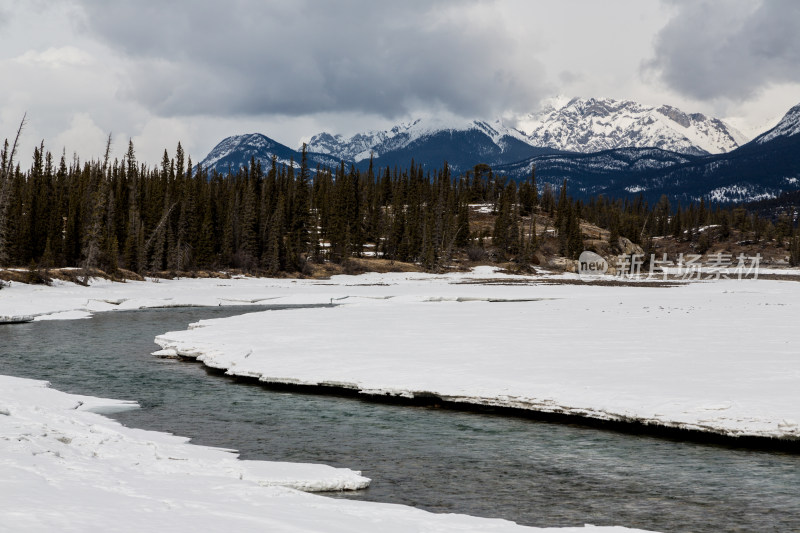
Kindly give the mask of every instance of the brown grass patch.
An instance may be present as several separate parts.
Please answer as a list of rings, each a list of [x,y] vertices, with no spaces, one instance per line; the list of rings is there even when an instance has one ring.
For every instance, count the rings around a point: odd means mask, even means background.
[[[311,264],[311,278],[322,279],[326,279],[334,275],[355,275],[370,272],[382,273],[399,272],[420,272],[424,270],[418,265],[411,263],[374,258],[351,258],[340,264],[335,263]]]

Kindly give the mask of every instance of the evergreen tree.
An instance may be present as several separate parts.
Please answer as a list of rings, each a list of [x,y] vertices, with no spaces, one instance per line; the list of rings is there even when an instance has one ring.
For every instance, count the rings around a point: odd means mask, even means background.
[[[199,268],[240,268],[276,274],[307,269],[308,260],[344,262],[372,250],[381,258],[415,262],[429,270],[439,270],[491,236],[498,257],[530,263],[540,243],[536,226],[555,218],[560,253],[575,258],[583,249],[582,220],[608,230],[613,245],[622,235],[647,248],[653,245],[652,235],[688,236],[697,247],[711,246],[715,237],[752,232],[754,239],[784,242],[793,262],[798,243],[794,221],[787,216],[767,221],[739,207],[709,209],[703,202],[673,209],[665,197],[652,207],[642,198],[619,200],[597,197],[583,201],[570,199],[565,180],[556,199],[550,184],[545,184],[540,198],[535,173],[518,185],[481,164],[456,177],[445,162],[441,169],[427,170],[412,161],[408,168],[375,168],[372,162],[365,171],[341,164],[332,169],[319,166],[312,172],[304,149],[297,169],[272,159],[265,175],[258,160],[226,174],[193,166],[179,143],[172,160],[166,150],[156,167],[138,163],[132,141],[122,160],[80,161],[79,157],[54,159],[43,143],[35,147],[27,169],[22,169],[7,141],[0,152],[0,193],[3,229],[0,252],[4,266],[40,267],[83,266],[87,272],[97,267],[112,273],[123,267],[142,273],[167,269],[177,272]],[[494,215],[481,214],[471,220],[470,203],[493,205]],[[697,229],[707,224],[719,225],[712,233]]]

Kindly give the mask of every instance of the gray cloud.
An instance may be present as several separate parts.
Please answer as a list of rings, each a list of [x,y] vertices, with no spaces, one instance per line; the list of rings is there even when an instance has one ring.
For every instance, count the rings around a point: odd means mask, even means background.
[[[12,13],[8,7],[0,4],[0,29],[8,25],[11,20]]]
[[[565,85],[570,85],[575,83],[580,82],[585,80],[585,76],[583,73],[566,70],[559,72],[558,78],[561,83]]]
[[[500,19],[476,20],[462,15],[477,2],[441,1],[433,3],[421,0],[386,3],[366,1],[323,2],[238,0],[230,2],[166,2],[151,0],[124,3],[84,0],[83,31],[101,38],[121,55],[127,75],[120,97],[134,99],[162,116],[190,115],[271,114],[301,115],[322,112],[356,111],[392,117],[427,108],[468,115],[482,115],[508,110],[528,110],[541,94],[542,66],[526,57],[530,69],[522,74],[515,63],[520,54],[514,41],[505,35]]]
[[[655,58],[645,66],[653,69],[673,89],[687,96],[703,100],[725,97],[738,100],[750,99],[772,83],[800,82],[800,3],[795,0],[764,0],[757,4],[747,0],[738,0],[733,2],[674,1],[677,14],[657,35],[655,41]]]

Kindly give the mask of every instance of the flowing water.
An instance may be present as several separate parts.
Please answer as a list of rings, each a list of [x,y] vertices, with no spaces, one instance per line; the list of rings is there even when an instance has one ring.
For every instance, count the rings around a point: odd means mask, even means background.
[[[621,525],[660,531],[800,531],[800,457],[781,453],[733,449],[475,413],[373,403],[351,398],[275,391],[208,373],[201,364],[153,358],[149,353],[158,348],[151,340],[160,333],[180,329],[197,320],[246,313],[253,308],[193,308],[104,313],[87,320],[47,322],[0,326],[0,374],[49,380],[56,388],[69,392],[138,401],[143,409],[113,415],[126,425],[190,436],[195,443],[239,449],[243,458],[324,463],[361,470],[374,481],[368,490],[331,496],[407,504],[437,512],[454,512],[509,519],[523,524],[541,526]]]

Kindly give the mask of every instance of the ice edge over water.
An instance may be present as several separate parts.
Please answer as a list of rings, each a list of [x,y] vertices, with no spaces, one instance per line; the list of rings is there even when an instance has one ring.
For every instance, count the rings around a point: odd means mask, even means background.
[[[775,431],[733,428],[720,425],[713,422],[701,423],[673,420],[665,416],[644,417],[632,411],[619,411],[583,406],[570,406],[549,398],[506,396],[486,396],[452,395],[431,390],[374,387],[356,382],[321,380],[306,380],[297,378],[269,376],[257,371],[237,368],[236,364],[220,363],[220,359],[231,359],[231,354],[212,348],[199,347],[169,338],[168,334],[156,337],[155,342],[163,348],[151,354],[155,356],[184,358],[195,360],[214,370],[222,371],[225,375],[256,380],[266,385],[285,385],[293,387],[306,387],[358,392],[361,396],[379,400],[383,398],[401,398],[434,404],[446,403],[468,407],[487,407],[526,411],[630,424],[637,424],[721,435],[727,437],[757,437],[796,442],[800,449],[800,425],[794,421],[784,419],[777,423]],[[717,408],[706,407],[710,412]]]
[[[618,533],[640,531],[618,527],[528,528],[506,520],[481,518],[452,514],[436,514],[400,505],[326,498],[301,492],[354,490],[366,487],[370,480],[351,470],[323,465],[240,460],[233,450],[190,444],[189,439],[166,433],[130,428],[97,413],[138,407],[133,402],[69,394],[51,388],[47,382],[0,375],[0,488],[3,494],[0,523],[11,531],[42,532],[67,529],[135,532],[155,530],[172,531],[333,531],[438,532],[493,531],[497,532],[548,531],[563,533],[593,530]]]

